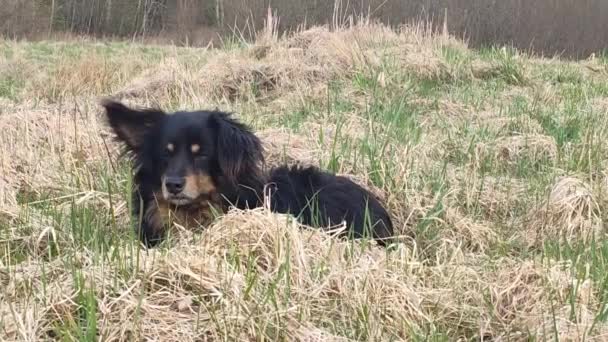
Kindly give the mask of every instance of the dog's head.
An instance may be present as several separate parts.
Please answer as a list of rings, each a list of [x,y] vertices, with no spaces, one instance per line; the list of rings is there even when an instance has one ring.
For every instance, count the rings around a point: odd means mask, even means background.
[[[207,199],[218,191],[219,184],[237,185],[242,177],[257,170],[263,160],[261,143],[257,137],[244,125],[231,118],[229,114],[215,111],[202,111],[166,113],[160,110],[149,109],[141,110],[133,109],[113,100],[104,100],[101,104],[105,107],[108,120],[119,141],[123,143],[127,150],[133,154],[139,165],[154,183],[160,184],[162,196],[166,201],[176,205],[188,205],[202,199]]]

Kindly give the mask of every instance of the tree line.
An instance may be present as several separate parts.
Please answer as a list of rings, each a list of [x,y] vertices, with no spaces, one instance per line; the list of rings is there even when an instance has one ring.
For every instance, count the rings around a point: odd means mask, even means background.
[[[126,37],[165,36],[175,38],[180,42],[196,42],[195,36],[212,33],[221,35],[238,33],[245,38],[250,38],[256,30],[262,27],[269,5],[280,18],[278,25],[280,31],[294,30],[304,26],[323,24],[338,24],[351,16],[369,17],[393,26],[419,21],[432,22],[439,29],[446,16],[449,32],[465,38],[475,47],[497,44],[512,44],[516,47],[548,55],[559,54],[574,57],[585,57],[592,53],[602,52],[608,45],[608,1],[599,0],[400,0],[0,0],[0,34],[10,38],[30,38],[43,37],[58,33],[101,36]]]

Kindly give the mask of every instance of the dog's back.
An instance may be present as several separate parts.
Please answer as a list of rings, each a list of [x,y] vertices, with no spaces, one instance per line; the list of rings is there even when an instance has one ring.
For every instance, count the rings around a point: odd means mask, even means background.
[[[271,206],[273,211],[292,214],[299,217],[300,221],[305,224],[316,227],[326,227],[339,224],[345,220],[348,228],[345,234],[351,234],[355,238],[368,237],[376,239],[381,245],[386,245],[393,234],[393,227],[389,215],[380,203],[371,193],[345,177],[335,175],[322,171],[315,167],[283,166],[271,170],[269,182],[271,186]]]

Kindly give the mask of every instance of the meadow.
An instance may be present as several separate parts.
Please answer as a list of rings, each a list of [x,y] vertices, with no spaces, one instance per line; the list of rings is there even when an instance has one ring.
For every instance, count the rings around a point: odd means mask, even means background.
[[[0,340],[97,340],[230,341],[234,340],[345,341],[559,340],[564,342],[608,339],[608,243],[605,238],[608,176],[608,59],[602,56],[580,61],[535,58],[505,46],[476,50],[445,34],[433,34],[422,25],[395,30],[368,22],[331,30],[321,26],[279,38],[271,24],[250,43],[235,38],[216,49],[77,39],[62,41],[0,41],[0,327]],[[170,239],[157,249],[142,249],[133,233],[130,209],[130,169],[105,122],[99,100],[109,95],[136,106],[156,106],[165,110],[217,108],[233,112],[264,140],[268,165],[286,161],[318,165],[370,187],[390,210],[400,241],[387,250],[369,241],[343,241],[320,231],[302,227],[290,216],[273,214],[264,209],[230,212],[195,232],[176,227]]]

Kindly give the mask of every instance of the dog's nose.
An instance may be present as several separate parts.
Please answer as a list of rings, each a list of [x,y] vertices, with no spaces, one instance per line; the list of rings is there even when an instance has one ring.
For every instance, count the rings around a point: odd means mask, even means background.
[[[184,188],[185,184],[185,179],[180,177],[169,177],[165,179],[165,185],[168,191],[172,194],[178,194],[182,192]]]

